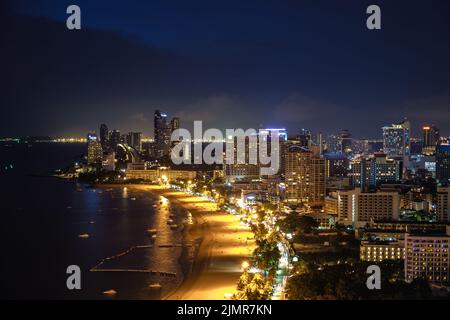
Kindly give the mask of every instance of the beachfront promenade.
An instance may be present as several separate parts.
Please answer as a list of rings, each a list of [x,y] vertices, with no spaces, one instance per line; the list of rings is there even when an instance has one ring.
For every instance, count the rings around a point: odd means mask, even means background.
[[[249,228],[242,225],[238,217],[222,212],[217,212],[215,203],[210,202],[202,197],[195,196],[183,192],[173,191],[157,186],[140,186],[156,193],[185,208],[191,212],[196,222],[190,229],[188,236],[194,238],[202,238],[191,273],[187,275],[185,280],[177,290],[169,295],[165,299],[176,299],[199,300],[224,299],[224,295],[235,293],[238,280],[242,272],[241,264],[250,257],[255,247],[252,233]]]

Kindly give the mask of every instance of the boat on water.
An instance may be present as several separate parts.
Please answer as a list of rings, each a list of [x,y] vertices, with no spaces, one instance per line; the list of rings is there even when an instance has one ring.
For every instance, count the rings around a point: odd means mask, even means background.
[[[109,289],[111,290],[107,290],[103,292],[103,295],[109,296],[113,296],[117,294],[117,291],[113,289]]]
[[[167,224],[170,224],[168,225],[173,224],[174,220],[170,219],[167,220]]]
[[[178,225],[176,224],[172,224],[171,226],[170,224],[170,228],[173,230],[178,229]]]
[[[149,284],[149,286],[148,286],[150,289],[161,290],[162,288],[161,284],[157,283],[153,283],[155,284]]]
[[[155,234],[159,231],[156,229],[149,229],[148,228],[147,233],[151,234]]]
[[[89,234],[85,233],[81,234],[77,236],[82,239],[85,239],[89,238]]]
[[[137,199],[134,197],[132,197],[131,200],[134,201]]]
[[[156,208],[158,206],[155,204],[153,204],[153,207]]]

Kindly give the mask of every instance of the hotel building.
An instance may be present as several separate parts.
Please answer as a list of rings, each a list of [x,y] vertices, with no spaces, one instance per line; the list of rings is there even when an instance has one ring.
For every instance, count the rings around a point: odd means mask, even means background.
[[[439,284],[448,286],[450,277],[450,226],[448,226],[445,234],[406,234],[405,267],[405,281],[410,282],[417,278],[425,278],[431,283]]]
[[[286,150],[285,159],[285,169],[286,197],[288,203],[301,203],[312,207],[315,206],[323,206],[325,199],[325,187],[326,171],[325,158],[316,155],[310,150],[304,147],[293,145]]]
[[[381,191],[366,193],[361,192],[358,188],[353,190],[338,191],[338,220],[339,224],[352,225],[356,227],[361,227],[372,221],[383,220],[398,220],[400,199],[398,192],[381,192]]]
[[[449,210],[450,206],[450,187],[438,187],[437,192],[437,200],[436,213],[438,221],[443,222],[450,222],[450,214]]]

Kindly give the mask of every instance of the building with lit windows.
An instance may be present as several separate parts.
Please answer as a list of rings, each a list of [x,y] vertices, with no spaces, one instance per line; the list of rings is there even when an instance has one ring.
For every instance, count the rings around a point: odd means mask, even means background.
[[[115,151],[119,143],[120,144],[121,142],[121,135],[119,130],[114,130],[110,133],[109,142],[110,148]]]
[[[425,155],[434,155],[436,151],[436,148],[439,142],[440,136],[439,130],[436,126],[432,125],[427,125],[422,128],[423,134],[423,146],[422,153]]]
[[[349,175],[352,180],[352,185],[355,187],[359,187],[361,190],[366,191],[371,187],[375,187],[378,183],[398,182],[401,178],[401,162],[387,157],[386,154],[380,153],[375,153],[374,155],[368,156],[363,156],[353,159],[350,163]]]
[[[341,149],[341,152],[348,155],[352,153],[352,138],[350,132],[347,130],[345,129],[340,132],[339,137]]]
[[[358,189],[338,191],[338,223],[346,225],[353,225],[356,227],[363,227],[369,222],[381,220],[397,220],[399,215],[400,198],[398,192],[383,192],[379,191],[366,193],[362,192]]]
[[[437,217],[438,221],[443,222],[450,222],[450,187],[438,187],[437,191],[436,212]]]
[[[159,169],[137,170],[126,170],[126,178],[129,180],[142,180],[154,182],[161,181],[166,182],[170,182],[178,180],[182,180],[191,181],[195,179],[197,175],[197,172],[192,170],[174,170],[166,168],[157,168]]]
[[[448,286],[450,282],[450,227],[448,226],[445,234],[425,234],[421,233],[417,234],[406,234],[405,263],[405,281],[410,282],[418,278],[426,278],[430,283]]]
[[[442,144],[437,147],[436,158],[436,179],[439,184],[444,185],[449,185],[450,183],[450,144]]]
[[[315,206],[323,206],[325,199],[326,183],[325,158],[316,155],[309,149],[295,145],[293,145],[286,150],[285,157],[285,169],[286,197],[288,203],[301,203],[312,207]]]
[[[170,137],[171,135],[170,124],[168,120],[167,115],[163,113],[158,110],[156,110],[154,114],[154,138],[155,154],[156,158],[161,158],[168,155],[170,150]]]
[[[410,156],[410,122],[406,120],[405,121],[397,124],[393,124],[382,128],[383,132],[383,150],[389,157],[402,158]]]
[[[327,154],[325,155],[326,161],[326,177],[346,177],[348,172],[349,162],[348,158],[344,155],[344,154],[341,153],[337,154]]]
[[[90,132],[87,136],[87,161],[88,165],[90,165],[101,164],[103,159],[103,149],[99,139],[96,134]]]
[[[384,260],[401,260],[405,259],[405,252],[404,241],[381,241],[377,240],[375,241],[361,241],[360,248],[360,260],[363,261],[376,262],[380,262]]]
[[[109,133],[108,128],[106,124],[101,124],[100,129],[100,142],[104,151],[107,151],[110,146],[109,143]]]

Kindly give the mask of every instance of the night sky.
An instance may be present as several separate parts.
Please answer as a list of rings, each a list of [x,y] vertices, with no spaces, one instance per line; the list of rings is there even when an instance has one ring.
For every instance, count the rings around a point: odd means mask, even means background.
[[[47,135],[70,135],[83,136],[103,123],[123,131],[141,131],[148,135],[152,133],[153,112],[157,108],[182,119],[182,125],[189,128],[193,120],[204,120],[204,126],[222,128],[286,127],[293,133],[304,127],[330,134],[346,127],[357,137],[381,137],[381,126],[407,118],[413,122],[414,136],[419,136],[418,127],[426,123],[436,124],[446,136],[450,133],[450,0],[399,1],[330,0],[288,1],[204,1],[168,0],[152,1],[14,0],[4,4],[0,18],[0,79],[1,93],[0,136]],[[382,10],[382,31],[369,31],[366,27],[366,7],[371,4],[379,4]],[[66,7],[71,4],[80,5],[82,13],[82,31],[69,31],[66,27]]]

